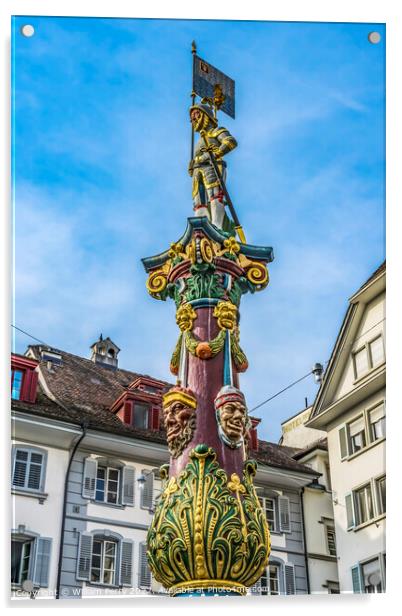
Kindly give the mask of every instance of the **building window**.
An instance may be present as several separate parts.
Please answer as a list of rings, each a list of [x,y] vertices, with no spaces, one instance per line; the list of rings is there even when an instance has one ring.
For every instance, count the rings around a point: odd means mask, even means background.
[[[133,427],[143,429],[149,429],[150,404],[135,402],[133,412]]]
[[[45,457],[45,453],[41,453],[37,451],[18,447],[14,449],[13,473],[12,478],[12,487],[22,489],[39,491],[43,490],[44,467]]]
[[[361,564],[361,573],[364,593],[379,593],[383,592],[383,588],[381,572],[379,558],[376,558],[368,562]]]
[[[366,343],[364,346],[353,353],[353,358],[355,379],[357,379],[384,362],[385,358],[383,340],[381,335]]]
[[[350,453],[354,453],[360,450],[366,446],[365,426],[364,415],[361,415],[359,418],[348,424],[349,439],[350,447]]]
[[[94,538],[92,549],[91,574],[90,582],[99,583],[109,585],[115,585],[116,571],[116,561],[117,545],[115,541],[106,540]]]
[[[264,511],[268,522],[269,529],[272,533],[277,531],[276,517],[276,503],[274,498],[260,498],[259,500]]]
[[[99,466],[97,468],[96,482],[95,501],[113,504],[117,504],[119,501],[120,473],[120,469],[115,468]]]
[[[112,531],[106,529],[102,531],[82,532],[79,541],[76,576],[77,580],[84,580],[90,583],[112,586],[132,586],[133,554],[134,542],[130,539],[125,539],[120,535]]]
[[[11,553],[11,582],[15,585],[20,585],[29,578],[30,565],[33,551],[32,548],[33,544],[33,540],[12,540]]]
[[[327,543],[328,551],[331,556],[336,556],[336,544],[335,531],[334,527],[333,527],[326,525],[326,529]]]
[[[369,367],[367,349],[368,348],[364,347],[358,351],[354,353],[354,358],[355,378],[357,379],[368,371]]]
[[[373,368],[383,363],[384,359],[384,349],[382,336],[380,336],[369,343],[369,350],[370,354],[371,366]]]
[[[386,511],[386,477],[384,476],[376,480],[377,507],[378,515],[384,514]]]
[[[385,437],[385,408],[383,403],[369,411],[369,415],[370,437],[372,442]]]
[[[12,369],[11,372],[11,398],[14,399],[19,400],[21,395],[22,384],[24,373],[22,370]]]
[[[259,581],[258,587],[258,594],[263,595],[280,595],[280,565],[272,563],[268,566]]]
[[[356,524],[359,525],[364,523],[368,521],[374,517],[373,503],[371,485],[370,483],[359,489],[354,491],[354,498],[356,517]]]
[[[50,564],[51,558],[52,539],[38,536],[34,533],[25,533],[25,530],[21,531],[19,526],[18,532],[12,533],[11,550],[11,581],[13,586],[20,586],[27,580],[31,580],[35,588],[48,586]]]

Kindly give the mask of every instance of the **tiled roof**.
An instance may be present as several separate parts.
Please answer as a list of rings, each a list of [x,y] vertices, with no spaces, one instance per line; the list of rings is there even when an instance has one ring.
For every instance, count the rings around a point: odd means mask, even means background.
[[[46,360],[41,360],[40,345],[29,346],[35,358],[40,362],[41,372],[46,382],[46,386],[57,402],[50,399],[44,390],[39,389],[36,404],[12,400],[13,409],[39,416],[51,418],[79,425],[85,422],[89,428],[123,435],[132,438],[166,444],[165,429],[153,430],[142,430],[122,423],[119,418],[110,411],[111,405],[137,377],[144,375],[121,369],[114,370],[95,363],[90,360],[56,349],[51,351],[62,355],[62,363],[58,365],[53,363],[49,371]],[[315,471],[296,461],[292,456],[298,449],[259,440],[259,451],[251,451],[249,455],[264,465],[317,475]],[[161,381],[168,389],[172,384]]]
[[[292,457],[297,460],[301,458],[310,452],[316,450],[314,449],[319,449],[324,451],[328,451],[327,437],[322,437],[311,443],[304,448],[296,450]]]
[[[305,473],[317,476],[318,473],[310,468],[296,461],[287,450],[294,449],[279,445],[275,443],[259,440],[259,448],[258,452],[251,452],[251,456],[256,458],[257,461],[271,466]]]
[[[58,353],[62,356],[62,363],[58,365],[53,363],[49,371],[46,360],[41,360],[40,345],[29,346],[38,362],[40,361],[41,372],[50,391],[62,405],[68,406],[72,405],[83,410],[109,409],[113,403],[137,377],[144,375],[119,368],[115,369],[95,363],[91,360],[84,358],[56,349],[52,349],[53,352]],[[168,388],[173,386],[166,382],[159,381]]]

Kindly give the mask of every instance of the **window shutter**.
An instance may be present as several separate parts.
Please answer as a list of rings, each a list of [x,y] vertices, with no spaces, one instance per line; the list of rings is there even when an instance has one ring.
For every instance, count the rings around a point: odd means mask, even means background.
[[[353,528],[355,525],[355,514],[354,510],[353,493],[349,493],[345,495],[345,501],[347,520],[347,529]]]
[[[132,413],[133,403],[130,401],[126,401],[124,405],[124,412],[123,419],[125,424],[131,425],[132,423]]]
[[[43,459],[43,455],[32,451],[30,454],[30,462],[28,479],[27,488],[39,490],[41,486],[41,482]]]
[[[48,587],[49,577],[49,570],[52,538],[47,538],[39,537],[36,542],[35,559],[33,574],[33,582],[35,586],[44,587]]]
[[[146,556],[147,546],[145,542],[139,544],[139,587],[146,588],[150,588],[151,584],[151,573],[149,568],[147,558]]]
[[[296,590],[295,573],[294,565],[292,563],[288,563],[284,565],[285,590],[286,595],[292,595],[296,594]]]
[[[82,495],[85,498],[93,499],[95,496],[96,479],[97,471],[97,460],[89,457],[85,459],[84,468]]]
[[[340,456],[342,460],[343,459],[348,456],[348,450],[347,439],[346,426],[344,426],[339,429]]]
[[[155,430],[159,430],[159,408],[157,407],[152,407],[151,414],[151,429]]]
[[[24,487],[25,483],[27,467],[28,467],[28,452],[23,450],[15,449],[14,452],[14,466],[12,484],[17,487]]]
[[[77,580],[89,580],[90,576],[92,553],[93,537],[91,533],[83,532],[80,536],[79,548],[78,550],[77,573]]]
[[[142,490],[141,497],[141,508],[152,509],[153,505],[153,480],[154,478],[153,473],[148,471],[145,469],[142,471],[145,477],[145,483]]]
[[[352,581],[353,591],[355,593],[362,593],[362,586],[361,581],[360,566],[356,565],[351,568]]]
[[[122,474],[123,478],[122,499],[122,505],[134,506],[134,497],[135,475],[135,468],[131,466],[124,466]]]
[[[133,554],[134,542],[128,539],[124,539],[121,543],[120,571],[120,585],[125,586],[132,586],[132,576],[133,558]]]
[[[291,532],[290,517],[290,512],[289,497],[279,496],[278,501],[279,514],[280,528],[281,532]]]

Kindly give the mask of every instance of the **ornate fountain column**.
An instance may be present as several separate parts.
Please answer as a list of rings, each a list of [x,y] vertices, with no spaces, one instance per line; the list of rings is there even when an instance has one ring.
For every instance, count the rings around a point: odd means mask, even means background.
[[[268,285],[267,263],[273,260],[272,248],[238,243],[234,237],[211,224],[206,216],[188,218],[187,228],[181,239],[160,255],[143,259],[144,266],[148,274],[147,289],[153,297],[160,300],[173,299],[176,305],[176,320],[179,329],[177,343],[170,360],[170,368],[178,383],[164,396],[163,405],[167,440],[171,456],[169,466],[162,467],[161,475],[165,482],[148,534],[148,560],[154,577],[173,594],[245,593],[261,576],[267,564],[270,548],[268,525],[253,485],[257,464],[248,455],[250,421],[244,396],[239,388],[239,374],[248,368],[248,360],[240,345],[239,308],[242,295],[262,290]]]

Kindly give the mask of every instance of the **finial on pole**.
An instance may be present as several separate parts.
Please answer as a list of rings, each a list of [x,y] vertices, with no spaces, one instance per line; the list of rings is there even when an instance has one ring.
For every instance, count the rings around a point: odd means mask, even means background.
[[[192,54],[196,54],[196,43],[193,39],[192,44]]]

